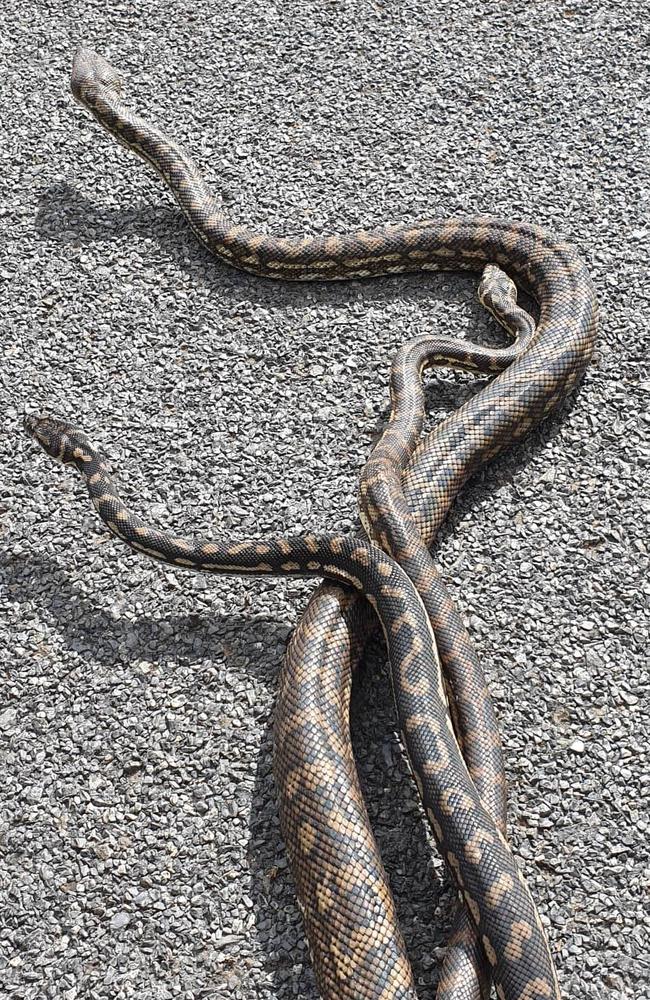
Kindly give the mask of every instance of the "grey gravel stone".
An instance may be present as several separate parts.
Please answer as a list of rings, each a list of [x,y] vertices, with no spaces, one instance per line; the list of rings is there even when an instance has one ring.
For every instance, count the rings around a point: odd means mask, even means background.
[[[96,520],[77,477],[45,460],[21,434],[21,412],[43,408],[75,418],[105,445],[130,501],[158,522],[179,532],[244,534],[353,528],[357,472],[386,417],[388,367],[398,346],[417,333],[433,331],[494,341],[500,336],[475,300],[476,277],[442,274],[290,288],[234,272],[208,258],[157,179],[73,103],[67,84],[72,51],[81,36],[123,69],[132,101],[187,144],[236,218],[276,233],[333,231],[392,220],[480,211],[537,222],[577,244],[597,282],[603,333],[582,389],[562,413],[471,481],[439,537],[438,557],[488,671],[503,728],[510,792],[510,835],[553,942],[564,995],[575,1000],[647,1000],[648,988],[648,567],[648,301],[647,16],[639,1],[553,3],[289,2],[199,5],[54,0],[30,6],[11,0],[3,6],[0,276],[5,343],[0,373],[2,577],[0,727],[3,785],[0,825],[0,994],[12,998],[315,1000],[316,990],[279,830],[271,765],[271,716],[283,648],[314,584],[297,580],[201,579],[149,563],[119,548]],[[453,902],[397,742],[381,644],[374,643],[357,685],[352,716],[359,767],[423,999],[431,1000]],[[444,373],[429,377],[430,426],[475,390],[471,378]]]

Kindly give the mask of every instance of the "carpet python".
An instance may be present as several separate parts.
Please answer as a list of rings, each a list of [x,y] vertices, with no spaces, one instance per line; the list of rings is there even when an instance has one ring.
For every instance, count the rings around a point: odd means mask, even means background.
[[[590,278],[575,251],[535,226],[489,218],[428,219],[334,236],[274,237],[234,223],[223,211],[189,156],[161,131],[130,110],[122,101],[119,74],[101,57],[82,46],[74,59],[72,92],[117,139],[155,167],[173,193],[194,232],[219,260],[255,274],[288,280],[332,280],[424,270],[477,270],[495,264],[527,289],[539,305],[539,318],[504,363],[464,344],[456,349],[447,341],[405,346],[395,360],[403,365],[401,385],[393,367],[393,419],[361,478],[362,521],[375,544],[343,535],[238,541],[177,539],[145,523],[122,503],[104,460],[85,435],[69,423],[50,418],[27,418],[28,429],[54,457],[75,464],[84,476],[97,510],[112,532],[135,549],[177,565],[209,572],[315,574],[355,589],[374,606],[386,636],[401,734],[433,832],[476,931],[474,938],[490,968],[500,1000],[546,1000],[560,995],[541,921],[504,838],[499,790],[491,804],[483,777],[499,773],[489,761],[490,749],[499,757],[498,738],[487,731],[482,749],[470,702],[448,680],[462,753],[451,721],[438,649],[446,669],[470,656],[464,632],[426,551],[453,500],[468,477],[482,464],[525,433],[558,405],[578,381],[592,353],[597,323],[596,301]],[[329,834],[342,846],[368,819],[346,795],[358,785],[348,744],[346,675],[360,650],[365,612],[351,591],[328,583],[319,588],[291,642],[279,695],[275,768],[279,779],[282,817],[303,911],[311,910],[313,923],[330,924],[324,937],[306,921],[321,993],[330,1000],[405,1000],[416,996],[398,929],[389,927],[395,912],[380,862],[345,869],[340,851],[329,852]],[[397,414],[415,402],[424,365],[451,362],[471,370],[500,372],[489,384],[450,416],[413,453],[398,429]],[[339,681],[327,690],[334,715],[289,705],[288,678],[303,679],[292,691],[302,698],[321,661],[333,651],[348,661],[337,666]],[[464,999],[485,989],[485,975],[470,983],[451,965],[440,981],[444,996]],[[321,870],[315,891],[300,891],[304,867]],[[355,892],[364,905],[344,911]],[[366,831],[364,847],[377,852],[370,831]],[[459,944],[467,944],[466,928],[456,932]],[[322,679],[320,709],[329,679]]]

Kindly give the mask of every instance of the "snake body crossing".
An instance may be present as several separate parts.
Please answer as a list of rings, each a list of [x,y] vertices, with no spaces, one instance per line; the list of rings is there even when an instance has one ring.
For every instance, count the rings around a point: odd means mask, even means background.
[[[592,351],[596,330],[596,302],[587,271],[571,247],[554,240],[538,227],[486,218],[423,221],[332,237],[275,238],[235,225],[225,216],[189,157],[171,139],[126,108],[120,97],[119,77],[106,61],[83,47],[74,59],[72,92],[116,138],[152,164],[167,183],[197,235],[218,259],[258,275],[294,280],[340,279],[417,270],[478,269],[495,262],[531,291],[541,307],[538,327],[504,372],[450,417],[414,455],[405,473],[403,494],[395,468],[405,469],[411,450],[393,439],[386,464],[377,454],[365,480],[364,520],[395,558],[373,545],[345,537],[281,539],[232,543],[175,539],[145,524],[122,503],[102,459],[82,433],[61,422],[29,419],[29,429],[54,456],[75,463],[84,476],[98,511],[113,532],[136,549],[183,566],[214,572],[318,574],[357,588],[376,607],[387,639],[401,732],[437,840],[463,898],[493,972],[499,996],[511,1000],[543,1000],[560,996],[542,925],[500,830],[482,801],[458,747],[448,715],[435,638],[446,660],[463,660],[463,637],[449,620],[448,603],[412,545],[431,541],[456,494],[475,469],[549,413],[578,381]],[[413,998],[412,980],[398,949],[389,967],[378,956],[386,942],[365,940],[361,952],[377,953],[380,972],[355,978],[354,951],[362,942],[336,901],[346,882],[338,860],[314,849],[321,825],[346,831],[344,798],[355,779],[350,769],[341,786],[338,775],[324,770],[318,754],[324,740],[350,762],[343,685],[329,696],[340,701],[335,732],[312,731],[310,747],[303,742],[296,758],[278,741],[276,771],[280,775],[284,820],[300,894],[302,869],[320,865],[322,893],[316,904],[301,894],[301,904],[339,931],[332,955],[314,959],[323,995],[340,1000]],[[315,598],[291,645],[287,669],[308,674],[331,637],[358,626],[359,608],[350,593],[328,584]],[[330,794],[318,814],[297,825],[290,806],[301,784],[322,784]],[[432,625],[410,576],[399,566],[410,564],[414,577],[432,596]],[[392,903],[379,867],[375,898],[390,916]],[[289,731],[287,685],[280,694],[278,732]],[[347,892],[363,891],[360,874],[348,873]],[[349,664],[359,643],[349,632],[346,651]],[[466,351],[466,367],[479,367],[471,351]],[[411,376],[402,389],[408,400],[413,394]],[[322,939],[310,933],[316,952]],[[440,360],[445,347],[429,353]],[[375,846],[368,831],[368,851]]]
[[[46,417],[27,417],[25,426],[51,456],[66,464],[74,464],[84,477],[96,510],[111,532],[136,551],[177,566],[213,573],[320,575],[355,587],[370,601],[381,621],[388,648],[400,727],[437,841],[471,913],[485,949],[493,963],[495,981],[506,997],[520,997],[529,977],[528,968],[538,969],[540,980],[557,992],[553,966],[544,932],[531,897],[503,837],[484,806],[459,751],[449,715],[435,639],[427,613],[413,584],[399,564],[375,545],[347,536],[314,536],[230,542],[175,537],[146,523],[123,503],[103,457],[83,433],[66,422]],[[307,759],[285,779],[286,788],[323,777],[323,762]],[[302,836],[309,841],[310,816],[303,816]]]

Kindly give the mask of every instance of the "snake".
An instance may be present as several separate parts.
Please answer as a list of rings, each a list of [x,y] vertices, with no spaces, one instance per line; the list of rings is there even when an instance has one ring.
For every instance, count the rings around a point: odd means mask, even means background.
[[[367,535],[398,560],[417,588],[431,622],[443,668],[454,729],[467,767],[481,797],[504,836],[507,822],[506,780],[499,729],[485,676],[468,633],[414,519],[403,490],[404,472],[421,433],[425,406],[421,376],[422,369],[430,363],[431,341],[426,339],[411,342],[400,349],[393,360],[391,375],[391,420],[361,472],[359,488],[359,511]],[[518,305],[516,285],[495,265],[485,266],[477,297],[514,339],[508,348],[473,350],[472,367],[491,374],[508,366],[528,345],[536,329],[531,316]],[[490,968],[479,938],[464,907],[460,906],[443,962],[437,994],[439,1000],[464,993],[469,997],[485,997],[490,989]],[[440,359],[447,353],[446,363],[451,364],[455,353],[449,350],[449,337],[440,344]]]
[[[432,218],[331,236],[276,237],[236,224],[224,211],[188,154],[162,131],[131,111],[121,98],[121,77],[103,57],[82,46],[75,55],[71,84],[74,95],[115,138],[153,166],[167,184],[196,235],[218,260],[259,276],[289,280],[333,280],[441,269],[474,271],[495,263],[538,301],[539,322],[528,344],[500,374],[439,426],[423,460],[416,450],[405,473],[404,493],[413,523],[426,543],[434,537],[452,501],[475,470],[553,411],[578,382],[592,354],[597,330],[597,298],[586,268],[574,248],[531,224],[479,216],[445,219]],[[400,564],[409,554],[393,546],[391,556],[375,544],[335,536],[228,543],[199,543],[217,547],[207,552],[184,540],[179,549],[169,548],[170,538],[141,522],[121,503],[101,460],[81,433],[55,422],[44,432],[56,454],[73,461],[113,499],[99,502],[99,511],[127,541],[152,555],[216,572],[287,572],[324,576],[357,589],[375,606],[386,634],[401,734],[436,839],[479,937],[501,1000],[542,1000],[560,995],[541,922],[501,832],[478,793],[452,730],[432,625],[413,582]],[[332,616],[306,615],[305,629],[327,646],[327,635],[357,614],[354,596],[328,583],[325,589]],[[415,995],[398,956],[392,982],[366,995],[354,986],[328,995],[390,999]],[[336,924],[338,896],[345,880],[334,857],[329,859],[329,887],[319,902],[322,921],[328,913]],[[280,798],[289,798],[300,777],[306,782],[316,762],[306,756],[301,777],[288,768]],[[338,940],[339,980],[354,978],[349,954],[353,947]],[[324,785],[332,794],[322,805],[336,828],[335,775],[321,772]],[[310,853],[313,830],[307,821],[296,848],[304,857]],[[309,660],[309,648],[294,636],[293,663]],[[345,752],[345,734],[316,732],[317,740],[330,739]],[[357,654],[359,642],[351,635],[348,652],[350,661]],[[385,885],[377,884],[377,899],[385,902]],[[382,951],[383,941],[371,941],[371,950]],[[360,891],[361,873],[350,885]],[[343,690],[330,692],[333,698],[343,699]],[[450,648],[458,640],[448,634]]]
[[[504,837],[485,806],[461,754],[447,706],[447,697],[433,628],[420,594],[402,566],[378,545],[351,535],[319,535],[239,540],[180,537],[152,526],[124,503],[105,457],[82,430],[57,417],[28,415],[25,420],[26,429],[52,458],[75,467],[83,476],[94,507],[110,532],[137,552],[175,566],[210,573],[316,575],[355,587],[376,611],[386,638],[400,728],[436,840],[474,919],[483,947],[494,964],[494,981],[506,997],[520,997],[522,975],[534,968],[543,982],[558,995],[555,972],[544,930],[533,900]],[[336,781],[323,760],[308,755],[284,777],[286,793],[315,781]],[[413,347],[421,369],[428,359],[439,361],[439,351],[426,342]],[[300,834],[308,843],[311,816],[303,813]],[[329,822],[344,827],[345,815],[330,815]],[[321,902],[327,901],[327,884],[320,885]]]
[[[303,916],[323,996],[329,997],[416,996],[403,942],[397,931],[393,906],[350,756],[324,737],[318,749],[318,758],[336,778],[330,783],[306,784],[286,795],[286,774],[314,751],[312,728],[318,720],[322,732],[346,732],[351,667],[368,624],[358,601],[338,588],[324,586],[314,595],[289,647],[281,677],[276,716],[276,742],[283,750],[275,757],[283,831],[297,883]],[[417,585],[432,622],[450,691],[455,727],[470,774],[501,829],[505,832],[505,779],[497,724],[483,673],[467,633],[433,562],[415,546],[405,567]],[[463,367],[463,348],[446,337],[438,344],[426,338],[413,340],[397,353],[391,369],[391,421],[361,473],[361,507],[369,536],[377,523],[368,508],[381,509],[381,541],[386,551],[399,547],[404,515],[394,511],[396,501],[404,500],[398,476],[420,435],[424,405],[419,378],[422,361],[432,362],[431,352],[439,348],[438,363],[451,363],[455,347],[456,363]],[[490,983],[489,964],[465,910],[461,907],[444,956],[437,997],[475,999],[488,995]],[[475,354],[471,365],[491,373],[508,365],[527,344],[535,329],[531,316],[518,306],[516,285],[499,269],[488,264],[479,287],[479,299],[514,337],[514,347]],[[340,866],[334,872],[337,897],[347,921],[344,936],[340,911],[333,928],[318,905],[329,855],[337,854]],[[333,787],[337,792],[337,812],[346,811],[346,837],[326,822],[311,823],[310,851],[302,851],[304,817],[317,815],[322,798],[333,801]],[[357,947],[345,952],[345,961],[354,963],[353,985],[340,959],[341,939],[356,939]],[[428,434],[420,451],[420,465],[436,437]],[[393,494],[385,499],[376,492],[392,481]],[[418,553],[426,571],[412,565]],[[381,940],[381,951],[372,945]]]

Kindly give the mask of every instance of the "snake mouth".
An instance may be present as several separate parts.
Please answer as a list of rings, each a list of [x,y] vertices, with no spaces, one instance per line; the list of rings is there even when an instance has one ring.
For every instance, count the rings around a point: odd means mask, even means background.
[[[117,70],[103,57],[82,43],[76,48],[71,71],[70,84],[73,95],[82,104],[92,106],[100,90],[110,90],[114,96],[120,96],[123,88],[122,78]]]

